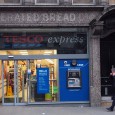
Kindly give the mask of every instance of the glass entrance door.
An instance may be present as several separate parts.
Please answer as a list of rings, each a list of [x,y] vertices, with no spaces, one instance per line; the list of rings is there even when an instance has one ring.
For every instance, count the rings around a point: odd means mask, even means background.
[[[2,65],[2,96],[3,94],[2,99],[2,103],[7,103],[5,104],[13,103],[11,104],[15,103],[15,87],[14,89],[15,83],[15,62],[12,60],[7,60],[9,61],[5,60],[3,60],[1,61]]]
[[[22,103],[27,103],[27,91],[28,93],[27,89],[28,91],[27,84],[27,76],[28,78],[27,73],[27,60],[18,60],[15,62],[16,64],[15,68],[16,66],[15,70],[16,68],[16,103],[19,103],[17,104]]]
[[[3,60],[1,61],[2,65],[2,87],[3,91],[2,92],[3,96],[2,99],[2,103],[6,105],[12,104],[14,105],[22,103],[27,103],[27,76],[26,71],[27,73],[27,61],[25,60]]]
[[[28,100],[28,104],[32,104],[36,103],[34,104],[40,103],[57,102],[59,99],[58,81],[58,77],[57,72],[58,74],[58,70],[57,67],[58,69],[57,59],[38,59],[40,60],[34,59],[36,60],[29,60],[29,69],[31,70],[31,74],[29,76],[28,88],[29,90],[28,89],[29,93],[28,91],[29,95],[28,93],[29,98]]]
[[[32,104],[42,102],[56,102],[59,100],[58,79],[58,64],[57,59],[26,59],[28,60],[21,59],[11,60],[7,59],[9,60],[3,60],[1,61],[2,65],[1,64],[2,70],[2,84],[3,93],[2,91],[3,96],[2,101],[3,105],[15,105]],[[44,73],[43,71],[46,71],[46,69],[48,73]],[[43,75],[48,74],[45,76]],[[46,90],[48,91],[45,91]]]

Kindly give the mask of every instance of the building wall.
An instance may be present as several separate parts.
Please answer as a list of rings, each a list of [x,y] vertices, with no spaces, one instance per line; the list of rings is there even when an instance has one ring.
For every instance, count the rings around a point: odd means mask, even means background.
[[[41,11],[35,10],[37,11],[18,11],[14,12],[16,11],[11,12],[13,11],[0,12],[0,27],[30,27],[47,26],[71,26],[75,27],[80,26],[89,26],[89,23],[99,15],[101,13],[98,11],[52,11],[54,10],[50,11]]]
[[[91,82],[90,87],[90,98],[91,106],[101,106],[101,82],[100,67],[100,37],[98,36],[92,36],[90,39],[89,43],[90,45],[90,84]]]
[[[84,10],[82,8],[81,10],[69,9],[63,10],[55,9],[55,11],[52,9],[48,10],[50,11],[44,10],[37,10],[39,9],[29,10],[22,9],[20,10],[15,8],[12,10],[13,9],[6,10],[8,9],[3,10],[3,8],[0,12],[0,29],[16,28],[23,27],[27,28],[44,27],[81,27],[85,27],[89,28],[89,34],[88,32],[89,38],[89,42],[88,44],[90,48],[90,70],[90,100],[91,106],[100,106],[101,99],[101,95],[100,86],[101,88],[100,79],[100,65],[99,60],[100,62],[99,51],[99,39],[93,38],[91,38],[91,32],[89,27],[89,23],[94,19],[99,16],[102,11],[102,9],[100,10],[93,9],[93,10],[89,8]],[[71,0],[61,0],[63,1],[61,2],[66,1],[65,4],[70,4]]]
[[[105,5],[105,9],[110,6],[108,5],[113,5],[115,4],[114,0],[95,0],[94,4],[90,5],[85,5],[81,6],[77,5],[72,5],[72,0],[60,0],[58,5],[52,6],[54,5],[44,6],[36,4],[35,6],[35,1],[33,0],[22,0],[24,1],[21,5],[17,6],[14,5],[10,6],[0,6],[0,30],[8,31],[7,30],[7,29],[12,28],[21,28],[19,27],[26,28],[36,28],[55,27],[69,27],[73,28],[84,27],[89,29],[88,35],[89,43],[88,41],[89,50],[90,70],[90,100],[91,106],[100,106],[101,104],[101,85],[100,80],[101,82],[100,71],[100,37],[99,35],[95,36],[91,33],[93,33],[93,28],[90,28],[90,23],[94,21],[99,17],[103,15],[102,13]],[[80,0],[81,3],[84,0]],[[107,11],[103,12],[106,13],[106,12]]]

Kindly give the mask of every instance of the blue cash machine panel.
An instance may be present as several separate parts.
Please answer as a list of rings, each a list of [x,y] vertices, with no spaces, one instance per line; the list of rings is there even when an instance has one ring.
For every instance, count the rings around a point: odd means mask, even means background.
[[[60,59],[59,62],[59,78],[60,94],[60,101],[89,101],[89,60],[87,59],[78,59],[74,60],[70,59],[71,60],[67,59],[68,60],[64,59]]]

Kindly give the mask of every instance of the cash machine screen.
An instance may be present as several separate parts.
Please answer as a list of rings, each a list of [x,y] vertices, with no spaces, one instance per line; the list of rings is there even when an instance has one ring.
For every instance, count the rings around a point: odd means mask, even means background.
[[[81,81],[80,70],[68,70],[67,83],[67,87],[70,88],[80,88],[81,86]]]

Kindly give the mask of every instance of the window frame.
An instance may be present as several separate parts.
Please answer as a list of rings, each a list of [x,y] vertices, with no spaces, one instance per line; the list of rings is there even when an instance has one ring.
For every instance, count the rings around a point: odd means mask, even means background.
[[[22,1],[24,0],[20,0],[20,3],[0,3],[0,7],[2,5],[22,5]]]
[[[57,3],[38,3],[37,0],[35,0],[35,5],[59,5],[59,0],[57,0]]]
[[[72,5],[95,5],[96,1],[97,0],[93,0],[93,2],[91,3],[74,3],[73,0],[72,1]],[[84,0],[84,1],[85,1],[86,0]]]

